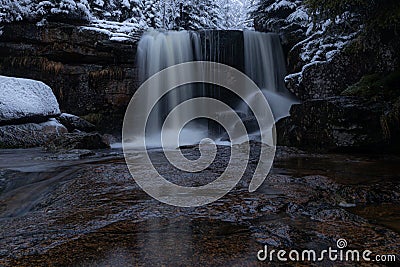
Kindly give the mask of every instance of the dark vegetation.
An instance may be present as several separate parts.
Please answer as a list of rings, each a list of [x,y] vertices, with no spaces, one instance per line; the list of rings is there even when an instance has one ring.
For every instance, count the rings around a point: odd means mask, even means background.
[[[354,13],[358,15],[363,23],[367,26],[369,30],[384,30],[382,31],[391,30],[399,31],[400,21],[400,2],[397,0],[305,0],[306,4],[309,8],[315,19],[324,19],[329,18],[334,19],[344,13]]]

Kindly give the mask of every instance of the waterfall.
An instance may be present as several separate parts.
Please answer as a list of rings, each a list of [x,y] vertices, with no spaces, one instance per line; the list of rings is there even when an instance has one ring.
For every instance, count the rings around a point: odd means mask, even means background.
[[[176,64],[197,60],[201,58],[201,52],[199,35],[194,32],[184,31],[172,31],[166,32],[150,31],[143,35],[138,45],[138,62],[140,79],[143,81],[161,70]]]
[[[166,32],[150,31],[143,35],[138,45],[137,63],[139,68],[139,79],[143,82],[155,74],[164,69],[177,64],[198,60],[202,58],[201,53],[201,44],[198,33],[186,31],[172,31]],[[160,143],[160,135],[162,127],[166,117],[171,110],[179,104],[198,95],[195,85],[185,85],[167,94],[155,107],[150,115],[146,129],[146,133],[147,143],[151,146],[158,147]],[[183,132],[181,136],[183,145],[195,142],[202,139],[203,134],[199,135],[198,131],[190,131],[190,128],[201,128],[201,125],[188,125]],[[158,95],[163,85],[162,84],[148,92],[149,100],[151,96]],[[174,120],[178,125],[181,118],[175,116]],[[152,103],[149,102],[146,104],[151,107]],[[172,80],[176,77],[168,77]]]
[[[276,120],[289,115],[290,107],[297,101],[286,88],[284,82],[284,78],[286,75],[286,67],[283,50],[281,44],[279,35],[272,33],[266,33],[250,31],[244,31],[244,43],[245,65],[245,72],[259,87],[263,92],[269,103]],[[247,109],[242,105],[239,109],[248,113]],[[255,96],[249,96],[250,103]]]
[[[286,90],[284,83],[284,78],[286,75],[286,66],[279,36],[277,34],[248,31],[244,31],[245,62],[245,69],[246,73],[260,88],[275,92],[285,92]]]
[[[151,31],[143,35],[138,45],[137,61],[139,70],[139,77],[142,82],[165,68],[181,63],[199,60],[213,61],[226,64],[245,70],[246,74],[261,88],[270,105],[276,119],[287,116],[291,105],[295,102],[284,85],[285,69],[285,62],[279,36],[275,34],[246,31],[207,31],[199,33],[186,31],[175,31],[163,32]],[[189,99],[201,96],[206,96],[219,99],[234,106],[238,113],[250,115],[247,106],[238,102],[233,96],[212,86],[198,85],[184,85],[165,95],[153,109],[147,122],[146,131],[146,142],[149,146],[160,147],[160,136],[164,121],[174,107]],[[217,139],[222,134],[219,128],[212,123],[199,120],[193,123],[189,123],[180,133],[181,145],[197,143],[204,138],[211,135],[213,139]],[[159,84],[156,88],[151,88],[147,94],[147,103],[142,103],[150,108],[153,104],[148,101],[160,93],[163,84]],[[179,114],[172,119],[177,122],[171,124],[171,133],[177,130],[180,120]],[[257,95],[250,95],[245,98],[251,103],[256,102]],[[167,79],[174,79],[180,74],[175,74]],[[194,115],[196,110],[184,110]]]

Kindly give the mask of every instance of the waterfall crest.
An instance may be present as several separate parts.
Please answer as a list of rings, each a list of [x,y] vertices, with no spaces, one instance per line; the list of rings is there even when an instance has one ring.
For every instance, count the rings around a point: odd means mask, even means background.
[[[201,52],[199,35],[194,32],[184,31],[170,31],[166,32],[150,31],[143,35],[138,45],[138,57],[139,75],[142,82],[151,76],[164,69],[171,66],[182,63],[201,59]]]

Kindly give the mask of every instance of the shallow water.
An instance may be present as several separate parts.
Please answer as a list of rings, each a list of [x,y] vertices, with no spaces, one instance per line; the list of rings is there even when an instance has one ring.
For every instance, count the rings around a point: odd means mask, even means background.
[[[162,204],[145,194],[136,184],[128,172],[121,150],[97,151],[77,151],[67,154],[53,154],[44,152],[39,149],[0,151],[0,265],[11,266],[53,265],[58,266],[196,266],[201,265],[236,266],[255,266],[267,264],[257,261],[257,252],[265,245],[278,249],[312,249],[321,250],[330,246],[335,247],[337,238],[345,238],[352,248],[367,248],[376,253],[398,253],[400,241],[399,212],[399,199],[400,191],[398,158],[389,156],[343,155],[316,155],[279,147],[273,170],[260,189],[253,193],[248,193],[248,183],[257,160],[257,149],[253,149],[249,166],[244,178],[234,190],[221,199],[209,205],[197,208],[179,208]],[[230,154],[229,147],[219,147],[217,158],[211,166],[197,176],[179,173],[165,162],[165,158],[158,149],[150,152],[153,163],[174,183],[188,185],[207,183],[223,172]],[[198,158],[198,151],[194,148],[184,148],[183,152],[187,157]]]
[[[400,207],[399,203],[385,203],[383,204],[374,204],[361,206],[350,208],[349,207],[349,211],[353,213],[368,219],[377,224],[382,225],[400,234]]]
[[[320,155],[322,156],[302,157],[295,157],[276,162],[275,167],[275,171],[296,176],[304,176],[309,174],[316,175],[316,174],[321,175],[328,176],[337,182],[343,184],[355,185],[360,184],[370,184],[383,181],[392,182],[397,182],[400,176],[400,169],[399,158],[392,156],[385,156],[349,155]]]

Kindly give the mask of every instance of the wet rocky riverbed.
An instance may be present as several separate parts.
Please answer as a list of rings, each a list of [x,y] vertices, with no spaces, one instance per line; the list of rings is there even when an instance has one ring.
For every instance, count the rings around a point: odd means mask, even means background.
[[[273,168],[263,185],[254,193],[248,193],[248,183],[258,160],[258,144],[252,144],[250,163],[244,177],[235,189],[223,198],[209,205],[197,208],[181,208],[165,205],[153,199],[141,190],[129,173],[121,150],[77,151],[59,154],[44,152],[40,149],[18,150],[0,150],[0,265],[11,266],[196,266],[204,265],[223,266],[264,266],[272,263],[257,261],[257,252],[267,245],[269,249],[314,249],[318,251],[332,247],[336,249],[336,241],[341,238],[347,239],[347,249],[370,250],[374,254],[395,254],[399,262],[400,232],[400,158],[386,155],[325,155],[311,154],[288,148],[278,148]],[[152,160],[158,168],[170,181],[183,185],[199,185],[207,183],[219,176],[224,170],[230,155],[230,147],[219,147],[216,160],[210,167],[196,176],[180,173],[166,161],[162,153],[156,150],[150,152]],[[189,158],[199,157],[198,150],[194,147],[183,148],[183,154]],[[323,261],[324,266],[332,266],[336,263]],[[342,262],[341,265],[353,266],[353,262]]]

